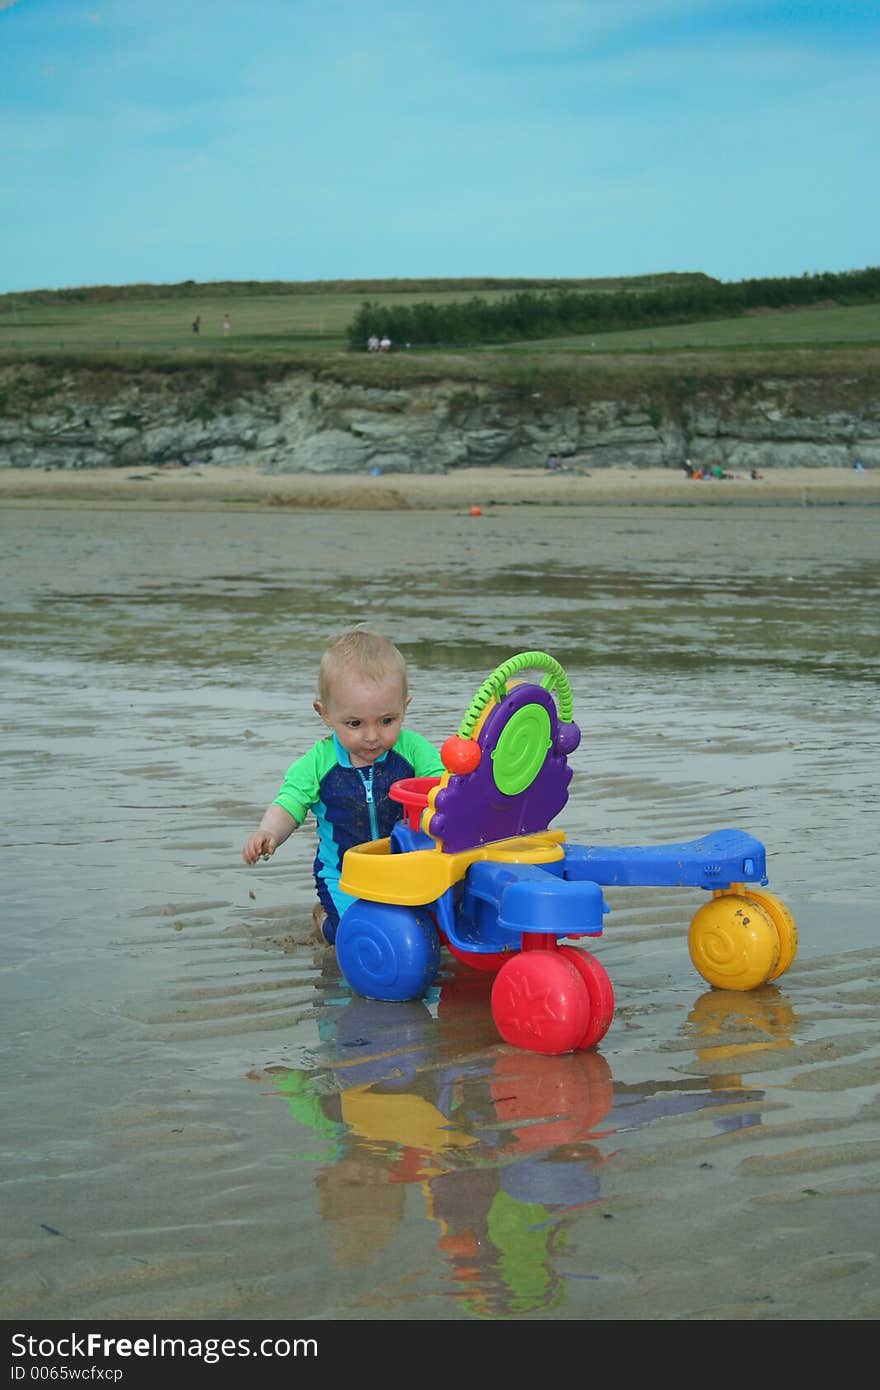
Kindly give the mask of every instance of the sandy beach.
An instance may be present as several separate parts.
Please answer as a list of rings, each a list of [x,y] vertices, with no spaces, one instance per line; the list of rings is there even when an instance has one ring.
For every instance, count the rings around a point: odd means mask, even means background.
[[[364,477],[347,474],[266,473],[252,467],[198,466],[161,466],[117,469],[62,470],[0,469],[0,505],[47,505],[156,508],[201,506],[213,510],[267,507],[379,510],[509,507],[519,505],[589,506],[716,506],[800,504],[805,505],[876,505],[880,500],[880,470],[826,469],[778,469],[756,479],[735,475],[719,480],[691,480],[679,469],[569,469],[551,474],[542,469],[519,470],[496,467],[465,469],[442,474],[397,473]]]
[[[295,476],[195,467],[90,473],[0,471],[1,705],[8,793],[3,801],[5,948],[0,990],[3,1035],[5,1243],[0,1262],[0,1318],[44,1326],[56,1320],[167,1332],[169,1324],[306,1323],[334,1346],[331,1323],[380,1324],[425,1320],[447,1340],[462,1327],[497,1322],[499,1341],[522,1320],[582,1331],[602,1321],[872,1321],[880,1313],[877,892],[879,472],[792,473],[757,480],[690,481],[679,472],[512,473],[491,469],[439,476]],[[492,977],[444,953],[425,997],[397,1003],[360,998],[312,935],[314,831],[305,825],[268,863],[245,865],[241,848],[292,759],[324,729],[312,705],[316,667],[326,636],[354,619],[383,624],[405,651],[413,685],[412,725],[439,745],[454,732],[491,669],[520,650],[545,649],[564,666],[580,731],[567,803],[554,823],[574,846],[681,844],[721,827],[741,827],[767,847],[768,886],[797,923],[798,953],[782,975],[748,990],[710,988],[689,956],[689,926],[704,897],[700,888],[609,885],[603,935],[588,942],[614,986],[614,1016],[599,1045],[552,1057],[506,1044],[492,1019]]]

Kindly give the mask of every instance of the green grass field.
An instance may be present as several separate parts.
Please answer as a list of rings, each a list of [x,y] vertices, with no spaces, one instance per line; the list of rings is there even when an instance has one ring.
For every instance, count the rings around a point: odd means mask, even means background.
[[[205,350],[230,354],[335,351],[345,349],[345,329],[362,301],[340,292],[298,297],[285,295],[215,296],[208,293],[191,297],[80,303],[28,304],[13,307],[0,317],[0,348],[26,352],[102,353],[115,350],[165,354],[178,353],[201,355]],[[225,312],[231,315],[232,331],[224,338],[222,323]],[[190,325],[197,314],[201,319],[201,332],[195,336]]]
[[[520,352],[526,349],[532,353],[546,350],[558,352],[659,352],[702,349],[803,347],[830,348],[853,344],[880,345],[880,303],[847,308],[829,307],[791,311],[776,311],[754,316],[591,335],[514,345],[493,351]]]
[[[115,354],[195,360],[245,359],[277,362],[285,357],[319,357],[347,352],[346,328],[364,301],[408,303],[426,300],[439,304],[478,295],[488,302],[511,294],[511,284],[485,289],[479,281],[467,292],[464,282],[428,282],[424,288],[387,289],[388,281],[352,286],[303,287],[300,292],[238,285],[155,288],[145,297],[106,298],[23,295],[0,295],[0,360],[32,355],[59,354],[72,357]],[[880,346],[880,303],[847,308],[827,307],[751,315],[747,317],[513,344],[448,350],[451,357],[475,354],[502,358],[588,354],[612,354],[795,348],[830,349],[856,344]],[[233,326],[224,336],[221,322],[228,311]],[[194,335],[191,325],[196,314],[201,318],[201,332]],[[632,288],[640,288],[649,277],[633,277]],[[618,288],[616,282],[599,282],[604,289]],[[586,288],[591,282],[569,282]]]
[[[138,286],[0,295],[0,350],[27,352],[83,352],[131,351],[151,353],[210,352],[275,354],[348,350],[346,329],[364,302],[410,304],[427,301],[440,305],[477,296],[491,303],[523,287],[541,289],[557,283],[590,290],[651,289],[673,282],[707,278],[701,275],[658,275],[609,280],[552,282],[411,281],[337,282],[281,286],[232,283],[216,285]],[[233,331],[224,336],[222,326],[225,313],[230,315]],[[198,336],[192,332],[192,322],[197,315],[202,322]]]

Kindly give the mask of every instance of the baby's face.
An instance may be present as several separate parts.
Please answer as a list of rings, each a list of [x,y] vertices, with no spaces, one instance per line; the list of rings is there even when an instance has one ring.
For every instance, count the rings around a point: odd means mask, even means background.
[[[349,754],[353,765],[359,767],[370,766],[396,742],[402,726],[408,701],[398,675],[391,675],[377,681],[354,672],[343,672],[335,678],[325,706],[320,700],[315,702],[315,708]]]

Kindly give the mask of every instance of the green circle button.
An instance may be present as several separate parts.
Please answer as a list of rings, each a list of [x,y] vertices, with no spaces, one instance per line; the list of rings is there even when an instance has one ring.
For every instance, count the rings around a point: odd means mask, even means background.
[[[534,780],[540,771],[551,743],[550,720],[547,710],[539,704],[526,705],[513,714],[502,732],[492,753],[494,782],[504,795],[514,796],[525,790]]]

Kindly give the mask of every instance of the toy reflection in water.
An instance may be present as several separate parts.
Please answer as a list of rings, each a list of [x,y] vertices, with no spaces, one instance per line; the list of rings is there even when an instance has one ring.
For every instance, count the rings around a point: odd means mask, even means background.
[[[601,1265],[577,1273],[564,1269],[569,1227],[579,1211],[601,1198],[601,1170],[616,1155],[615,1137],[665,1116],[716,1107],[720,1113],[761,1095],[710,1089],[702,1078],[638,1087],[615,1086],[607,1059],[591,1051],[549,1057],[517,1049],[501,1051],[492,1042],[492,1021],[474,995],[491,991],[492,979],[459,964],[428,999],[393,1003],[354,998],[322,1012],[336,1016],[335,1037],[324,1037],[325,1066],[308,1072],[270,1067],[276,1091],[287,1099],[291,1114],[321,1140],[296,1156],[319,1162],[315,1178],[319,1208],[338,1265],[365,1264],[389,1246],[404,1222],[407,1186],[422,1189],[426,1217],[439,1227],[438,1246],[452,1265],[455,1297],[467,1315],[497,1319],[557,1308],[565,1301],[568,1278],[600,1277]],[[474,1045],[475,1021],[486,1019],[486,1046]]]
[[[741,1092],[743,1101],[748,1097],[743,1088],[743,1072],[761,1066],[767,1052],[791,1049],[795,1046],[794,1035],[800,1020],[786,997],[774,985],[766,985],[747,993],[710,990],[696,1000],[685,1025],[686,1031],[698,1043],[696,1054],[706,1073],[713,1089],[735,1096]],[[725,1128],[732,1129],[760,1123],[760,1114],[747,1110],[729,1114]]]
[[[688,1017],[686,1031],[703,1044],[696,1054],[703,1060],[738,1057],[750,1052],[794,1047],[793,1035],[799,1023],[799,1018],[786,996],[775,986],[767,984],[748,993],[737,993],[720,990],[709,990],[697,998]]]

